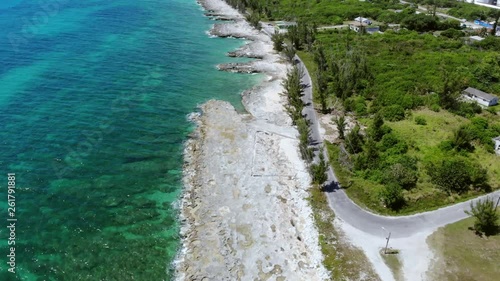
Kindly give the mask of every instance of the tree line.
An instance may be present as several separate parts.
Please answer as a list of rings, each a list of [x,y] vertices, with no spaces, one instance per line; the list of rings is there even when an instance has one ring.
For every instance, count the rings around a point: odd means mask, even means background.
[[[322,153],[322,148],[320,148],[319,159],[319,163],[313,163],[314,151],[310,144],[310,125],[308,121],[302,113],[304,106],[302,99],[303,93],[303,86],[301,83],[301,79],[303,74],[298,66],[294,65],[292,69],[287,73],[287,77],[283,81],[284,93],[287,99],[287,104],[285,108],[291,119],[294,125],[296,125],[299,133],[299,151],[301,156],[306,162],[309,167],[309,171],[311,175],[313,182],[318,184],[321,186],[327,179],[326,173],[328,168],[327,164]]]

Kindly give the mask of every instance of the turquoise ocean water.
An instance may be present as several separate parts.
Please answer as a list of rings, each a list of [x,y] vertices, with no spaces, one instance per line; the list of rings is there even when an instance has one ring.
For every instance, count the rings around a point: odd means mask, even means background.
[[[193,128],[185,116],[195,110],[197,105],[211,98],[228,100],[241,108],[239,94],[256,83],[261,77],[219,72],[214,68],[217,63],[235,61],[224,55],[245,42],[235,39],[210,38],[206,33],[213,22],[203,16],[203,12],[194,0],[43,0],[10,0],[0,4],[0,246],[0,280],[171,280],[172,274],[171,263],[179,247],[179,226],[175,204],[181,192],[182,160],[183,143]],[[7,202],[7,173],[16,173],[15,211],[16,275],[8,272],[9,238]]]

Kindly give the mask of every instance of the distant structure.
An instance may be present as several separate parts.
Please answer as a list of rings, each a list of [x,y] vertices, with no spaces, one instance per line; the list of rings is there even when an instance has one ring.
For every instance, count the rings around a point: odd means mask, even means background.
[[[486,38],[481,37],[476,35],[477,36],[470,36],[469,39],[474,42],[476,42],[484,40]]]
[[[368,26],[368,25],[364,23],[360,23],[359,21],[353,21],[348,23],[349,29],[354,31],[356,32],[360,32],[365,28]]]
[[[363,24],[370,25],[372,24],[372,21],[366,18],[360,17],[358,17],[353,20],[355,21]]]
[[[494,6],[499,6],[500,8],[500,1],[494,0],[474,0],[476,1],[471,0],[467,0],[467,2],[472,3],[479,5],[483,4]]]
[[[475,101],[479,104],[487,107],[488,106],[492,106],[498,104],[498,97],[484,92],[474,88],[470,87],[469,87],[463,91],[462,94],[463,97],[473,101]]]
[[[377,33],[381,32],[380,31],[380,27],[378,26],[368,26],[370,27],[366,27],[365,31],[370,34]]]
[[[357,21],[349,21],[351,22],[347,22],[349,29],[359,33],[364,31],[365,32],[371,34],[375,33],[380,32],[380,27],[378,26],[370,26],[369,24]]]
[[[295,22],[280,21],[276,21],[275,23],[274,21],[275,26],[275,30],[279,33],[286,33],[290,27],[295,26],[297,26],[297,23]]]
[[[494,22],[487,22],[477,19],[478,20],[474,20],[474,24],[481,26],[485,28],[489,31],[493,30]],[[500,36],[500,26],[497,26],[496,29],[495,34],[496,36]]]
[[[476,36],[468,36],[470,37],[466,38],[465,43],[469,44],[473,44],[474,43],[479,42],[485,39],[485,38],[475,35]]]
[[[496,154],[500,155],[500,136],[497,137],[492,139],[494,143],[494,147]]]
[[[493,28],[493,24],[489,23],[490,22],[483,21],[479,19],[475,19],[477,20],[474,20],[474,24],[479,25],[488,29],[492,29]]]

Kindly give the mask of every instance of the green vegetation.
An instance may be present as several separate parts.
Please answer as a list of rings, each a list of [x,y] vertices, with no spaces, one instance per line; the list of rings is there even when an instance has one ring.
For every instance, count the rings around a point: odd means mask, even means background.
[[[317,184],[322,187],[323,183],[325,183],[327,179],[327,175],[328,165],[325,160],[322,152],[323,148],[322,147],[318,150],[320,151],[319,156],[319,163],[317,164],[312,164],[310,167],[310,172],[312,176],[312,179],[313,183]]]
[[[287,74],[287,78],[285,79],[283,84],[288,102],[286,108],[286,109],[292,120],[294,124],[301,122],[298,120],[302,119],[302,112],[304,105],[301,99],[302,95],[302,89],[300,81],[302,74],[295,65],[292,70]]]
[[[295,65],[292,70],[287,74],[287,77],[284,81],[283,85],[285,89],[285,93],[288,100],[287,104],[286,109],[294,124],[296,125],[299,132],[299,148],[302,158],[309,163],[313,160],[313,152],[309,145],[309,139],[310,129],[307,120],[303,117],[302,112],[304,105],[301,99],[302,95],[302,89],[300,81],[302,74]]]
[[[431,163],[427,168],[427,172],[431,178],[431,182],[449,194],[466,192],[472,184],[475,186],[481,186],[486,184],[487,176],[486,171],[479,166],[469,162],[465,158],[455,157],[450,159],[444,159],[437,163]]]
[[[278,0],[274,1],[264,0],[260,0],[268,9],[267,20],[297,20],[307,22],[314,22],[320,25],[329,24],[342,24],[344,20],[351,20],[358,16],[370,17],[375,19],[387,12],[386,9],[401,9],[405,7],[397,1],[382,1],[362,2],[355,0],[348,0],[344,1],[336,0],[319,0],[315,1],[303,0]]]
[[[314,156],[313,148],[310,145],[309,137],[310,133],[310,128],[308,122],[302,114],[302,112],[304,105],[301,99],[302,93],[302,89],[300,79],[303,75],[299,70],[297,66],[294,66],[288,74],[283,84],[288,101],[286,109],[294,124],[296,125],[299,132],[299,149],[301,156],[309,165],[309,171],[312,177],[313,183],[317,184],[321,187],[327,179],[327,174],[328,165],[325,160],[323,154],[319,152],[319,163],[312,163]],[[323,148],[319,148],[319,151],[323,151]]]
[[[475,218],[474,229],[476,232],[484,234],[488,236],[496,234],[500,231],[499,219],[500,215],[496,212],[496,208],[495,204],[491,198],[488,198],[484,200],[480,200],[475,204],[471,203],[471,210],[465,212],[469,215]]]
[[[332,274],[332,280],[379,280],[378,276],[374,271],[362,250],[354,247],[349,243],[343,233],[334,227],[333,223],[334,219],[334,215],[328,204],[325,194],[321,192],[319,188],[310,188],[310,194],[309,201],[313,210],[315,223],[319,232],[319,243],[321,247],[324,258],[323,262],[325,266]]]
[[[349,133],[345,138],[346,147],[349,152],[349,153],[353,154],[361,152],[364,141],[363,137],[360,133],[360,128],[357,124]]]
[[[387,184],[384,189],[380,192],[380,195],[385,205],[394,210],[398,210],[399,209],[403,206],[405,202],[402,191],[402,187],[396,184],[392,183],[391,184]]]
[[[427,125],[427,123],[426,119],[421,116],[419,116],[415,118],[415,123],[418,125]]]
[[[366,131],[358,126],[345,134],[344,147],[348,154],[347,181],[342,184],[355,201],[383,213],[409,213],[436,208],[445,204],[463,200],[498,187],[498,181],[492,177],[499,171],[491,166],[496,156],[492,153],[491,138],[500,134],[499,121],[496,115],[487,117],[476,104],[463,102],[459,99],[461,92],[467,85],[494,93],[500,93],[499,78],[496,73],[500,73],[500,57],[497,52],[464,44],[457,36],[439,37],[406,30],[388,31],[383,34],[361,35],[348,31],[328,30],[317,34],[312,53],[315,67],[313,76],[316,96],[323,112],[328,112],[328,100],[334,97],[342,102],[344,110],[353,112],[359,117],[372,116],[374,122],[368,122]],[[426,107],[444,117],[462,116],[462,126],[452,127],[436,127],[433,119],[422,115],[413,121],[413,115]],[[420,31],[441,29],[444,24],[459,24],[452,22],[434,22],[432,28],[409,27]],[[429,145],[437,129],[446,133],[446,137],[437,139],[439,143]],[[418,130],[427,132],[418,139],[406,130]],[[482,117],[484,127],[480,129],[471,121]],[[415,142],[422,142],[427,150],[417,146]],[[398,122],[408,127],[403,133]],[[408,17],[401,22],[408,22],[414,17]],[[343,128],[337,119],[337,127]],[[425,16],[423,22],[432,16]],[[384,124],[384,119],[391,123]]]
[[[448,225],[440,229],[430,236],[427,241],[434,251],[438,258],[432,264],[431,273],[429,277],[430,280],[465,280],[488,281],[492,280],[492,276],[498,276],[500,273],[500,268],[497,263],[500,259],[500,235],[491,236],[486,239],[475,234],[475,232],[470,230],[474,223],[474,218],[470,218]]]
[[[276,51],[279,52],[283,51],[284,47],[284,39],[285,39],[284,35],[277,32],[276,33],[272,35],[273,46]]]
[[[334,73],[331,82],[331,93],[347,98],[354,99],[361,97],[368,107],[370,112],[375,112],[382,107],[393,107],[384,115],[401,114],[401,109],[406,110],[424,106],[438,105],[453,108],[456,104],[459,111],[461,105],[465,111],[463,115],[467,115],[467,104],[455,102],[447,103],[451,99],[457,96],[457,92],[465,85],[481,89],[488,92],[496,93],[500,92],[499,76],[500,66],[500,56],[496,51],[480,50],[473,46],[466,45],[462,41],[434,36],[405,30],[397,32],[387,31],[383,34],[360,35],[345,31],[331,30],[317,34],[318,45],[329,46],[326,57],[338,58],[336,65],[346,61],[352,56],[365,60],[367,73],[365,81],[357,81],[355,85],[348,85],[349,89],[343,92],[337,92]],[[349,65],[360,68],[361,61],[357,64],[343,64],[345,69],[349,70]],[[357,74],[345,73],[358,80]],[[331,71],[337,70],[333,65]]]
[[[391,214],[405,214],[434,209],[444,205],[466,200],[500,185],[500,168],[497,155],[488,152],[488,147],[475,140],[471,142],[474,148],[473,152],[442,149],[442,142],[453,138],[453,133],[462,126],[471,126],[483,119],[477,117],[470,120],[445,111],[436,112],[426,109],[413,111],[411,118],[395,122],[385,122],[381,127],[386,131],[377,145],[378,159],[373,166],[368,160],[366,148],[360,153],[347,156],[341,154],[339,146],[327,145],[330,153],[330,160],[341,184],[352,199],[357,203],[380,213]],[[450,176],[445,171],[449,162],[457,162],[467,166],[467,169],[458,168],[450,171],[450,175],[464,171],[457,176],[464,177],[461,183],[451,176],[449,181],[444,180]],[[418,125],[412,118],[422,117],[428,122],[426,126]],[[344,163],[346,158],[353,162],[354,169],[349,170]],[[345,150],[349,151],[349,146],[346,140]],[[429,169],[433,165],[440,169]],[[404,198],[404,205],[401,199],[401,193]],[[496,127],[489,124],[489,128]],[[395,187],[396,183],[401,189]]]
[[[337,129],[339,133],[339,138],[343,140],[344,138],[345,140],[345,133],[346,123],[346,119],[344,115],[342,115],[340,116],[333,119],[333,120],[336,125]]]
[[[287,44],[284,51],[290,62],[297,51],[310,71],[314,87],[314,99],[322,113],[331,112],[332,100],[336,101],[336,109],[354,113],[365,126],[356,126],[348,132],[340,118],[334,121],[341,132],[342,147],[334,156],[330,145],[330,163],[337,165],[335,172],[345,174],[340,181],[354,201],[381,213],[412,213],[436,208],[482,194],[500,186],[500,167],[496,166],[491,138],[500,135],[500,121],[494,109],[485,111],[475,103],[464,102],[460,98],[462,90],[468,86],[495,94],[500,93],[500,39],[490,36],[478,43],[469,44],[462,40],[463,32],[458,21],[441,19],[437,14],[439,7],[451,8],[448,12],[460,15],[469,7],[482,12],[481,19],[498,20],[497,12],[490,9],[449,0],[438,0],[418,2],[428,8],[429,12],[416,14],[414,7],[389,0],[360,1],[354,0],[310,1],[268,0],[232,0],[245,6],[247,11],[258,12],[263,19],[296,21],[298,25],[289,27],[287,35],[283,38],[273,37],[277,50]],[[318,32],[315,26],[339,24],[359,16],[368,17],[385,30],[383,34],[356,33],[349,30],[327,29]],[[308,137],[307,122],[299,121],[301,105],[295,105],[298,98],[289,94],[289,112],[301,135],[301,153],[305,159],[311,159],[311,152],[305,143]],[[390,30],[388,23],[400,23],[402,29]],[[429,33],[441,29],[440,37]],[[316,166],[311,171],[320,169]]]

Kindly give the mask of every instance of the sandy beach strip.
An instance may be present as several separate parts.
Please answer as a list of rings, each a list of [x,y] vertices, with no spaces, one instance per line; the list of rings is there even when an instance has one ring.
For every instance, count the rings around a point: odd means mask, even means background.
[[[306,164],[299,158],[297,133],[284,109],[285,100],[281,83],[288,68],[283,59],[273,51],[270,38],[249,26],[241,15],[221,0],[205,0],[199,2],[207,11],[233,21],[214,24],[211,34],[246,38],[252,42],[235,52],[240,56],[263,58],[252,62],[252,67],[268,76],[262,84],[244,93],[242,100],[248,114],[238,114],[232,105],[226,102],[211,100],[200,107],[202,113],[194,118],[197,126],[185,148],[184,181],[184,193],[181,201],[182,239],[182,249],[175,264],[178,280],[329,280],[328,272],[321,263],[323,258],[318,242],[318,233],[313,222],[311,209],[306,199],[310,182]]]

